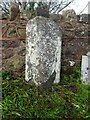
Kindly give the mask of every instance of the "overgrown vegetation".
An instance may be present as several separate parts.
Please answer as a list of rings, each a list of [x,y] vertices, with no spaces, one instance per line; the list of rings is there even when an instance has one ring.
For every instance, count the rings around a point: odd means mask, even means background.
[[[3,100],[2,98],[3,114],[3,119],[7,120],[6,119],[8,118],[13,120],[15,118],[26,118],[30,119],[31,118],[38,119],[38,118],[42,119],[46,118],[45,119],[51,118],[56,120],[57,119],[65,120],[66,119],[70,119],[75,120],[79,118],[82,119],[90,119],[89,106],[90,90],[90,86],[85,85],[81,84],[80,79],[80,73],[79,69],[75,68],[74,74],[73,74],[68,77],[67,78],[64,74],[62,78],[63,80],[63,84],[55,85],[54,85],[50,88],[42,93],[41,93],[35,85],[30,85],[29,83],[25,82],[24,78],[19,78],[15,79],[15,80],[11,78],[10,74],[3,73],[2,78],[3,76],[2,89],[2,94]],[[10,76],[10,80],[9,78]]]
[[[73,69],[72,74],[67,74],[69,75],[62,74],[61,76],[61,80],[60,84],[63,84],[61,85],[65,84],[64,85],[70,83],[68,84],[73,83],[75,82],[76,84],[76,82],[81,83],[81,72],[80,67],[81,69],[80,65],[76,65]]]

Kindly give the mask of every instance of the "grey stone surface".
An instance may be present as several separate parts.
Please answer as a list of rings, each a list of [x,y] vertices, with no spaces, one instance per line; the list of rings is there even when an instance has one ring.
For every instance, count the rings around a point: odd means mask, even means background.
[[[90,53],[89,51],[88,60],[88,82],[90,86]]]
[[[26,27],[26,59],[25,76],[26,81],[33,81],[36,85],[40,85],[45,83],[45,84],[49,82],[50,79],[54,72],[56,72],[55,76],[55,80],[53,80],[51,81],[55,83],[59,83],[60,79],[60,75],[61,59],[61,53],[62,33],[60,29],[55,23],[55,22],[50,20],[49,18],[45,18],[40,16],[38,16],[33,19],[29,21]]]
[[[60,22],[63,18],[61,14],[50,14],[50,19],[56,22]]]
[[[64,10],[62,13],[62,15],[64,19],[67,24],[67,27],[75,27],[77,22],[77,16],[74,10],[72,9],[67,9],[69,10]]]
[[[83,82],[84,83],[90,85],[90,52],[88,52],[86,56],[84,55],[82,56],[82,60],[81,73],[81,78]]]

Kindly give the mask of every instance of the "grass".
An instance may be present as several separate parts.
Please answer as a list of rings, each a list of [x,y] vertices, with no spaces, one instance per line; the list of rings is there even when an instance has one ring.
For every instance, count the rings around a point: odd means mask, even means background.
[[[63,75],[62,80],[63,78],[63,85],[62,83],[58,85],[54,85],[50,88],[46,90],[41,93],[35,85],[31,85],[25,81],[23,77],[21,78],[13,79],[10,74],[5,74],[3,73],[2,89],[2,98],[3,96],[2,102],[3,112],[2,119],[7,119],[12,120],[20,118],[29,118],[27,119],[34,118],[35,120],[38,119],[47,119],[49,118],[57,120],[58,119],[64,120],[66,119],[70,120],[85,119],[90,119],[90,115],[89,111],[90,107],[89,105],[90,91],[90,86],[85,85],[81,84],[79,76],[79,74],[78,69],[75,74],[78,73],[76,76],[73,73],[70,77],[69,75],[69,80],[67,76]],[[78,74],[78,76],[77,80],[76,78]],[[10,76],[10,80],[9,78]]]

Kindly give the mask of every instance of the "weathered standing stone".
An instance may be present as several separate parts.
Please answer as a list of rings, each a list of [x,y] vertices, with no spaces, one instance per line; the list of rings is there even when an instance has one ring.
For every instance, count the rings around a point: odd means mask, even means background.
[[[51,82],[50,78],[52,78],[53,73],[56,72],[55,76],[55,80],[52,80],[52,82],[57,83],[60,81],[60,72],[61,54],[61,41],[62,33],[60,29],[55,23],[55,22],[50,20],[49,18],[45,18],[40,16],[38,16],[33,19],[29,21],[26,27],[26,36],[27,34],[26,43],[26,64],[25,77],[26,81],[30,81],[29,80],[33,81],[36,85],[40,85],[44,83],[46,84],[46,83],[50,81]]]

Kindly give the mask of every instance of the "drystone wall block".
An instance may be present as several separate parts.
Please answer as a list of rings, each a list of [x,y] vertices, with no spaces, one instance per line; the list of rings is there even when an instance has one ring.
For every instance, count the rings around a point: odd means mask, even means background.
[[[72,9],[67,9],[69,10],[64,10],[62,13],[63,19],[64,17],[64,21],[68,24],[67,26],[72,28],[76,26],[77,20],[77,16],[74,10]]]

